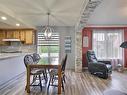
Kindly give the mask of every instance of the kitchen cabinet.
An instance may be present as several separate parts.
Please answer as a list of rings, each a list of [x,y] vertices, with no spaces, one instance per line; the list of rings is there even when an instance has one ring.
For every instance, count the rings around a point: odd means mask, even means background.
[[[25,31],[20,31],[20,39],[21,41],[25,41]]]
[[[25,32],[25,44],[33,44],[33,31],[29,30]]]
[[[11,38],[20,39],[20,31],[15,30],[14,32],[13,30],[13,37]]]
[[[6,38],[12,39],[10,38],[19,39],[21,38],[19,38],[20,36],[19,31],[18,30],[8,31],[10,30],[6,31]]]
[[[13,38],[13,31],[6,31],[6,38],[8,39]]]
[[[5,45],[5,44],[2,40],[6,37],[6,33],[2,31],[0,31],[0,45]]]
[[[2,39],[20,39],[21,43],[22,41],[22,44],[26,45],[24,44],[34,44],[34,39],[35,41],[34,36],[35,38],[35,34],[34,31],[35,33],[34,29],[0,29],[0,45],[9,45],[8,42],[3,42]]]

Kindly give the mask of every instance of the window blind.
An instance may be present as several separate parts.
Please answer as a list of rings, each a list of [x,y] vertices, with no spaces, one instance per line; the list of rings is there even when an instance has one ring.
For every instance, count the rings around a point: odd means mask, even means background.
[[[52,35],[50,39],[45,39],[44,33],[43,32],[39,32],[38,35],[38,41],[37,42],[38,46],[58,46],[59,44],[59,33],[52,33]]]

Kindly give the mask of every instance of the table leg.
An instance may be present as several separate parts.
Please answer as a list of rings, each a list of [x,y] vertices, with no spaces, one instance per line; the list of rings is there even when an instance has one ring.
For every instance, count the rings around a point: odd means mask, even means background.
[[[61,66],[58,66],[58,94],[61,94]]]
[[[27,93],[30,93],[30,68],[28,64],[27,67],[27,83],[26,87]]]

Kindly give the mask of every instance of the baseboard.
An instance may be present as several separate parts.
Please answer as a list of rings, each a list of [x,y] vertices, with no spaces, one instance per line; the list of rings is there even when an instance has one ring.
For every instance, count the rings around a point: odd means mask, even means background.
[[[88,70],[88,67],[82,67],[83,70]]]
[[[127,70],[127,68],[124,67],[124,70]]]

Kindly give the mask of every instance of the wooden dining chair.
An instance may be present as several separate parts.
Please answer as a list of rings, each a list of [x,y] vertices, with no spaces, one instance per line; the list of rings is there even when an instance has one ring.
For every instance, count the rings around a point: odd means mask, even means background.
[[[58,69],[54,69],[49,72],[50,77],[48,87],[49,89],[49,86],[57,86],[59,85],[54,85],[54,83],[58,78],[57,79],[58,75]],[[61,75],[62,73],[61,81],[63,90],[64,92],[64,88],[65,76],[65,70],[67,58],[67,53],[65,57],[62,61],[61,64]]]
[[[42,90],[42,83],[41,74],[45,73],[42,71],[44,70],[36,69],[32,69],[30,73],[30,75],[34,76],[33,77],[32,82],[30,85],[31,86],[40,86],[41,92]],[[24,63],[27,69],[27,65],[30,64],[35,64],[34,61],[33,56],[31,55],[26,55],[24,58]],[[35,83],[39,78],[39,84],[35,84]]]
[[[33,60],[35,64],[37,64],[41,58],[39,54],[37,53],[33,53],[32,57],[33,55]],[[45,68],[41,68],[42,71],[43,69],[43,75],[46,82],[48,81],[46,69]]]

